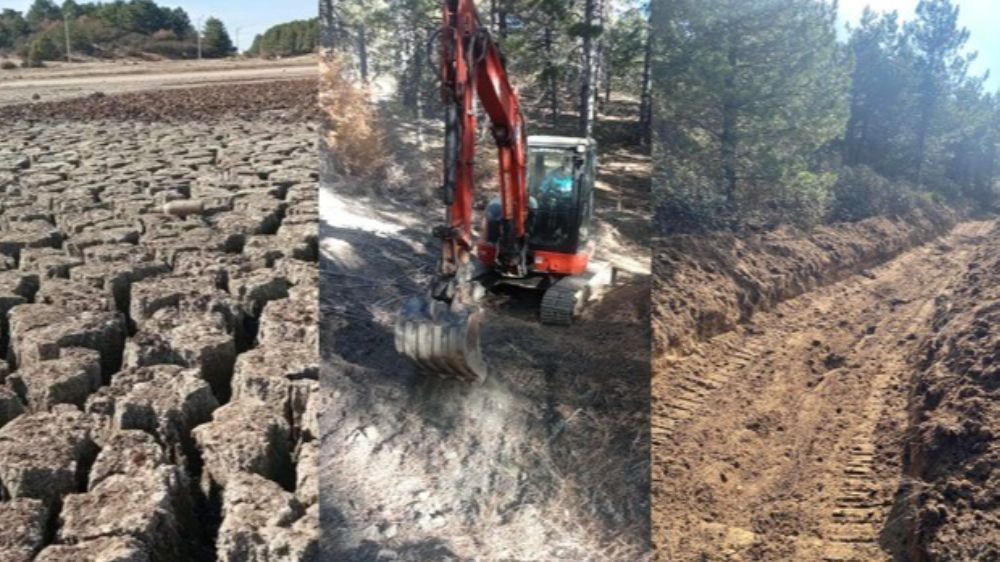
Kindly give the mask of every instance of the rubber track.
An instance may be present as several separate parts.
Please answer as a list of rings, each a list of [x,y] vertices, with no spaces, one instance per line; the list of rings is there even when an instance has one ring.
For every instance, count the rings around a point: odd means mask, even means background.
[[[580,300],[584,297],[585,287],[579,287],[571,277],[561,280],[546,291],[543,297],[541,305],[541,323],[546,324],[567,326],[571,325],[578,308]]]

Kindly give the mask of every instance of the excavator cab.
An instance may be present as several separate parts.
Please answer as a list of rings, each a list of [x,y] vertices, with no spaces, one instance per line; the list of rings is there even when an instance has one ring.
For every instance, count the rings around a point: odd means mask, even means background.
[[[590,253],[596,162],[596,143],[591,139],[548,136],[530,136],[527,145],[527,179],[529,202],[529,214],[527,224],[529,250],[534,256],[532,268],[535,273],[562,275],[579,275],[586,269]]]

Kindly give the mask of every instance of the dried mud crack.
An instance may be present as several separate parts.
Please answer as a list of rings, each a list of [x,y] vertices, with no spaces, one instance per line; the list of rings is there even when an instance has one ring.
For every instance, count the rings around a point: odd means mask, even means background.
[[[318,554],[318,351],[316,130],[281,107],[250,120],[201,119],[213,109],[195,110],[183,124],[131,122],[132,112],[107,109],[175,99],[172,95],[74,101],[62,107],[86,116],[77,121],[6,121],[0,146],[0,340],[6,359],[0,366],[0,556],[5,562],[115,559],[175,562],[194,560],[315,560]],[[184,218],[162,213],[165,203],[197,199],[204,211]]]
[[[854,561],[904,560],[911,531],[897,506],[900,487],[909,480],[904,471],[912,378],[924,338],[932,331],[937,303],[989,242],[993,222],[967,222],[940,240],[905,252],[894,259],[760,312],[734,330],[691,346],[691,355],[661,357],[653,378],[653,536],[662,560],[809,560]]]

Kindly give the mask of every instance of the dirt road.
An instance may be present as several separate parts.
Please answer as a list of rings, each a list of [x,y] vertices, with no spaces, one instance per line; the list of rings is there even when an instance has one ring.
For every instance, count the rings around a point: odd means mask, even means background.
[[[778,305],[773,311],[757,314],[749,324],[705,342],[691,355],[659,366],[653,382],[653,532],[663,560],[773,560],[889,561],[904,550],[904,527],[893,507],[903,474],[908,395],[917,351],[929,333],[938,295],[965,272],[976,248],[988,243],[993,222],[966,222],[941,240],[912,250],[883,265]]]
[[[87,63],[76,65],[57,65],[52,68],[16,70],[0,72],[0,106],[35,101],[54,101],[84,96],[98,92],[112,94],[151,90],[158,90],[215,84],[268,82],[306,78],[318,75],[314,57],[298,57],[282,61],[249,60],[245,61],[166,61],[156,62],[124,61],[117,63]]]

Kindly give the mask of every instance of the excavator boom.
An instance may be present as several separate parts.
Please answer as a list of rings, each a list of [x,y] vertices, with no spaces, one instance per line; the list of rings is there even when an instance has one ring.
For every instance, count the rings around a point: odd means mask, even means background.
[[[396,327],[396,348],[424,370],[447,377],[481,381],[487,377],[487,367],[481,353],[479,330],[482,314],[478,301],[477,269],[475,254],[473,206],[475,193],[473,169],[475,156],[476,126],[475,102],[477,98],[489,120],[498,151],[500,195],[502,214],[494,268],[502,275],[525,276],[528,270],[527,233],[526,136],[518,96],[509,81],[499,47],[481,22],[473,0],[442,0],[442,26],[439,31],[442,99],[445,106],[445,147],[442,195],[446,210],[445,224],[434,229],[434,234],[443,241],[435,279],[425,297],[411,300],[398,315]]]

